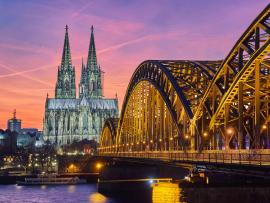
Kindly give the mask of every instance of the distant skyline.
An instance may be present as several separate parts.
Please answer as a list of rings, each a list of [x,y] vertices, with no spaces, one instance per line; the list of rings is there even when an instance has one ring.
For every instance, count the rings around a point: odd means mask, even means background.
[[[0,124],[0,128],[6,129],[7,120],[13,116],[13,110],[17,108],[17,117],[22,120],[22,127],[33,127],[41,129],[46,95],[53,98],[57,72],[57,68],[61,61],[62,51],[64,40],[65,25],[69,25],[69,34],[71,50],[72,62],[76,69],[76,82],[78,86],[80,74],[82,57],[86,60],[90,37],[91,24],[94,26],[98,62],[105,73],[104,93],[106,97],[115,97],[115,93],[118,93],[120,110],[128,83],[133,72],[142,61],[150,59],[160,59],[215,60],[225,58],[235,43],[249,25],[266,6],[269,1],[247,0],[206,0],[202,1],[196,0],[147,0],[111,0],[75,1],[61,0],[49,1],[29,0],[25,1],[15,0],[10,1],[0,0]]]

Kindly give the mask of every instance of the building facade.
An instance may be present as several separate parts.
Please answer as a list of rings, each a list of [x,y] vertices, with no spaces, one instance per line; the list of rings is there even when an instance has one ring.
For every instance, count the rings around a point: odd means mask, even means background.
[[[7,122],[7,130],[8,128],[11,132],[15,132],[20,133],[21,131],[21,120],[16,118],[16,110],[14,110],[13,114],[13,118],[9,119]]]
[[[58,72],[55,93],[55,98],[46,97],[44,124],[43,126],[44,138],[49,140],[59,146],[69,144],[76,140],[88,139],[89,140],[95,139],[97,140],[99,136],[106,118],[113,117],[118,117],[118,101],[117,97],[110,99],[103,97],[103,85],[102,76],[103,72],[97,62],[96,51],[94,37],[94,30],[92,25],[87,62],[85,65],[83,61],[82,62],[81,76],[79,86],[78,99],[76,96],[75,69],[72,65],[68,31],[68,27],[66,26],[64,45],[61,64],[58,68]]]

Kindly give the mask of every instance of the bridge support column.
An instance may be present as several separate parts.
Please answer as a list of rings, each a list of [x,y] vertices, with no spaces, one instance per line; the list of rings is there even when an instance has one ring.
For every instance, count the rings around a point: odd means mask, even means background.
[[[230,148],[229,144],[230,140],[230,133],[228,131],[229,127],[228,123],[229,119],[229,107],[230,107],[228,103],[226,103],[225,106],[225,114],[224,129],[225,145],[225,150],[229,150]]]
[[[255,110],[254,131],[253,129],[254,135],[254,142],[255,140],[254,147],[257,149],[261,148],[260,147],[260,62],[261,61],[257,60],[255,62],[255,96]]]
[[[238,148],[240,149],[244,149],[243,136],[243,83],[241,82],[239,83],[238,100],[238,109],[239,113],[238,122]]]

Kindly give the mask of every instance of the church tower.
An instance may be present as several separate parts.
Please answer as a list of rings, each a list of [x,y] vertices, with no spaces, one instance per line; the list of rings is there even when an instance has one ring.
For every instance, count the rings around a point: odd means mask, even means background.
[[[81,76],[81,77],[79,85],[79,98],[83,98],[85,96],[87,97],[88,90],[87,81],[87,73],[86,68],[84,64],[83,59],[82,60]]]
[[[95,98],[95,99],[104,97],[103,96],[102,93],[103,86],[102,88],[102,72],[100,68],[97,64],[97,60],[95,44],[94,37],[94,29],[92,25],[91,30],[90,44],[89,46],[87,62],[86,69],[87,79],[86,83],[87,89],[86,97],[91,98]]]
[[[55,98],[57,99],[72,98],[76,99],[76,94],[75,75],[75,69],[76,68],[72,67],[71,56],[69,41],[68,32],[68,26],[66,25],[65,31],[66,29],[65,35],[63,51],[62,57],[61,66],[58,66],[58,70],[57,81],[55,91]]]

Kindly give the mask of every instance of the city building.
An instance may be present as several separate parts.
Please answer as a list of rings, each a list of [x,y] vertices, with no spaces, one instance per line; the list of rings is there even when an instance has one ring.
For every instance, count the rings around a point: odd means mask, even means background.
[[[43,139],[42,132],[35,128],[22,128],[20,133],[18,134],[17,139],[17,146],[20,147],[26,148],[33,147],[38,147],[43,145],[44,143]]]
[[[9,119],[7,123],[7,127],[11,132],[16,131],[18,133],[20,133],[21,129],[21,120],[16,118],[16,108],[13,113],[13,118]]]
[[[16,152],[17,146],[17,134],[19,134],[15,131],[10,131],[9,129],[5,130],[0,129],[0,154],[12,154]]]
[[[55,98],[49,98],[47,94],[45,107],[44,126],[43,125],[44,138],[59,146],[69,144],[76,140],[77,141],[85,139],[92,140],[92,139],[97,140],[99,136],[106,118],[113,117],[118,117],[118,99],[117,97],[109,99],[103,97],[103,73],[100,66],[98,65],[94,38],[94,30],[92,25],[91,32],[90,43],[88,52],[88,56],[86,64],[82,61],[81,78],[80,78],[78,98],[76,96],[75,71],[75,67],[72,66],[71,55],[68,32],[68,28],[66,25],[66,29],[61,64],[58,68],[57,80],[55,90]]]

